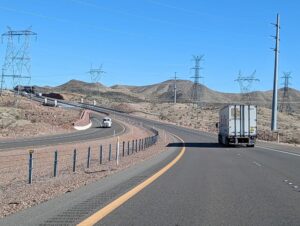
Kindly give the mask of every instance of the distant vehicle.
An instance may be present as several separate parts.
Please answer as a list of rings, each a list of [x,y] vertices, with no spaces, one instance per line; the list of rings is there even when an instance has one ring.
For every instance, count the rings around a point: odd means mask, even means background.
[[[102,121],[102,127],[105,128],[110,128],[112,126],[112,122],[111,118],[107,117],[104,117]]]
[[[257,107],[253,105],[228,105],[220,110],[219,117],[219,123],[216,124],[216,127],[220,127],[219,128],[218,140],[220,144],[229,145],[238,145],[243,144],[249,147],[254,147],[256,142],[257,134]]]

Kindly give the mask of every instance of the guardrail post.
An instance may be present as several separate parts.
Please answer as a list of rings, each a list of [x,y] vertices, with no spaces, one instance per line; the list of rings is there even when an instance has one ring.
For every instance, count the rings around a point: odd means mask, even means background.
[[[101,144],[100,147],[100,151],[99,156],[100,154],[99,158],[100,160],[100,164],[102,164],[103,156],[103,149]]]
[[[73,154],[73,172],[77,171],[76,170],[76,149],[74,149]]]
[[[127,144],[127,155],[130,155],[130,141],[128,141]]]
[[[90,168],[90,159],[91,149],[92,148],[88,147],[88,151],[87,162],[87,168]]]
[[[32,178],[33,164],[33,152],[34,152],[33,150],[29,150],[29,168],[28,183],[31,184],[32,182]]]
[[[53,176],[56,177],[57,175],[57,168],[58,158],[58,154],[57,149],[54,153],[54,169]]]
[[[109,161],[111,161],[112,147],[110,143],[109,146]]]
[[[123,144],[122,155],[124,158],[125,152],[125,141],[123,141]]]

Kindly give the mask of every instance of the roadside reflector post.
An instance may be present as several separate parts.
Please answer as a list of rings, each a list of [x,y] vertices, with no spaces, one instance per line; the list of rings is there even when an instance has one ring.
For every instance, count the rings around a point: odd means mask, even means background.
[[[74,149],[73,154],[73,172],[77,171],[76,170],[76,149]]]
[[[91,149],[92,148],[88,147],[88,151],[87,162],[87,168],[90,168],[90,159],[91,155],[90,157],[91,153]]]
[[[100,147],[100,155],[99,153],[100,157],[99,155],[100,160],[100,164],[102,164],[103,156],[103,149],[101,144]]]
[[[111,161],[112,147],[110,143],[109,145],[109,159],[107,160]]]
[[[57,107],[57,100],[54,100],[54,106]]]
[[[57,175],[57,170],[58,158],[58,154],[57,149],[54,153],[54,169],[53,176],[56,177]]]
[[[125,154],[125,141],[123,141],[122,151],[122,155],[124,158]]]
[[[32,182],[32,178],[33,164],[33,156],[34,150],[29,150],[29,168],[28,183],[31,184]]]
[[[47,102],[47,98],[44,99],[44,103],[46,106]]]
[[[116,164],[118,167],[119,163],[119,156],[120,148],[119,135],[117,138],[117,144],[116,159]]]

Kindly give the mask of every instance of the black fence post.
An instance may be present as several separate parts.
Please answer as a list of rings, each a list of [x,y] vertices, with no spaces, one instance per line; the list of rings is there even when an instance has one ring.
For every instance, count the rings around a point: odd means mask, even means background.
[[[134,151],[134,140],[132,140],[132,154]]]
[[[141,139],[139,139],[139,152],[141,149]]]
[[[33,152],[35,151],[31,150],[29,152],[29,172],[28,183],[31,184],[32,182],[32,178],[33,164]]]
[[[74,149],[73,156],[73,172],[77,171],[76,170],[76,149]]]
[[[58,158],[58,154],[57,149],[54,153],[54,169],[53,176],[56,177],[57,175],[57,170]]]
[[[117,160],[118,156],[118,152],[117,154],[118,150],[118,143],[116,143],[116,144],[115,148],[116,146],[115,150],[115,160]]]
[[[130,155],[130,141],[128,141],[127,144],[127,155]]]
[[[91,167],[90,166],[90,159],[91,149],[92,148],[88,147],[88,151],[87,162],[87,168]]]
[[[123,144],[122,155],[124,158],[125,152],[125,141],[123,141]]]
[[[137,152],[138,151],[137,146],[137,140],[136,138],[135,145],[135,151]]]
[[[101,144],[100,147],[100,155],[99,153],[100,157],[99,155],[100,160],[100,164],[102,164],[103,158],[103,149]]]
[[[109,161],[111,161],[112,149],[112,147],[110,143],[109,145]]]

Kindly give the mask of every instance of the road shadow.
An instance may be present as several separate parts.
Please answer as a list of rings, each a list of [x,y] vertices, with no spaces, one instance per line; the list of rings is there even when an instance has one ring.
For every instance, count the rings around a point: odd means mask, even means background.
[[[218,143],[214,143],[200,142],[189,142],[185,143],[170,143],[166,146],[169,147],[184,147],[182,146],[193,148],[224,148],[224,146]]]

